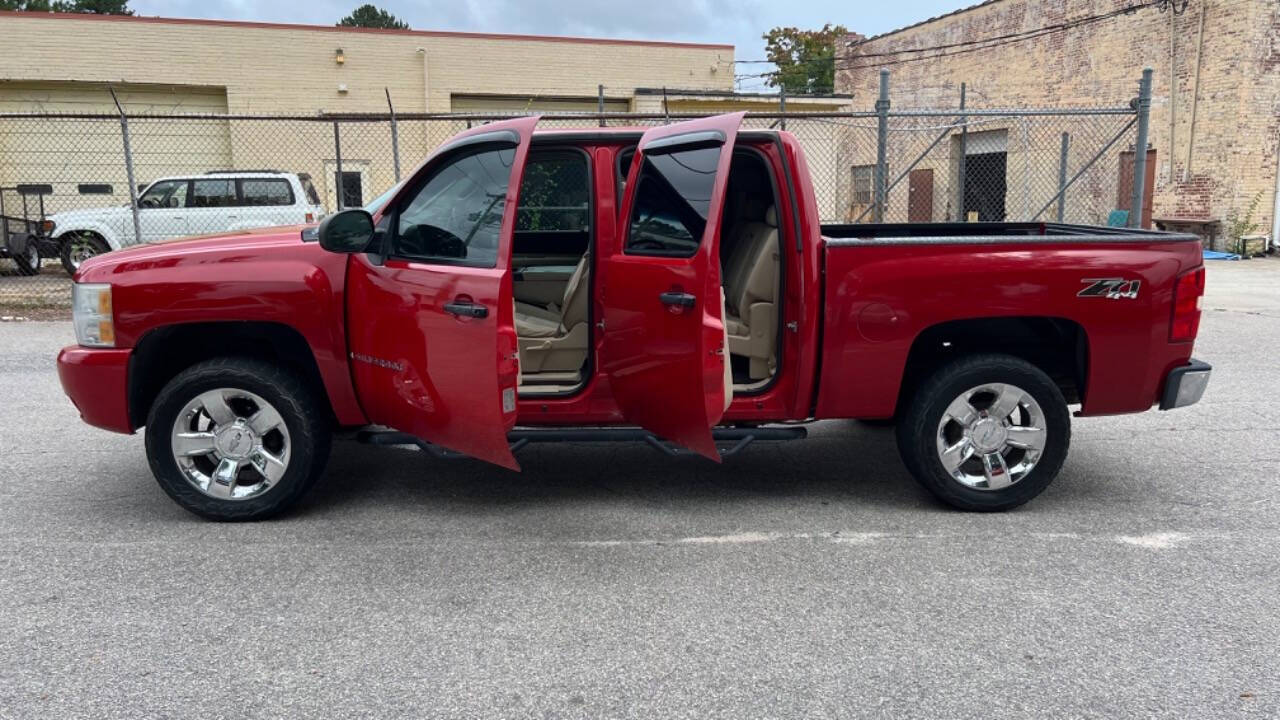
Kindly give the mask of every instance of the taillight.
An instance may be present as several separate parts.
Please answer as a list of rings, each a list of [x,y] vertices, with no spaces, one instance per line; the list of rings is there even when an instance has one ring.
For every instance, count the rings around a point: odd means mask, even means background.
[[[305,215],[305,223],[310,224],[314,222],[314,214],[308,211]]]
[[[1175,286],[1173,313],[1169,338],[1171,342],[1185,342],[1195,340],[1201,315],[1200,304],[1205,285],[1205,269],[1201,267],[1178,277]]]

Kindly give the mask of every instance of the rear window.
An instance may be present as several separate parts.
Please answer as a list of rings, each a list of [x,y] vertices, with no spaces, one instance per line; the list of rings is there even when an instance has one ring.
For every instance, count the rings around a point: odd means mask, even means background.
[[[586,156],[580,152],[570,150],[530,153],[523,177],[517,210],[516,231],[538,231],[584,232],[590,229],[589,208],[589,176]]]
[[[299,174],[298,177],[308,202],[314,205],[319,205],[321,201],[312,181],[311,177],[307,174]]]
[[[199,179],[192,182],[191,196],[188,203],[188,207],[230,207],[238,205],[233,179]]]
[[[639,176],[625,249],[626,254],[685,257],[691,256],[697,251],[706,225],[721,147],[715,146],[680,151],[644,157]]]
[[[283,179],[255,179],[241,179],[242,204],[248,206],[285,206],[292,205],[294,201],[293,193],[288,181]]]

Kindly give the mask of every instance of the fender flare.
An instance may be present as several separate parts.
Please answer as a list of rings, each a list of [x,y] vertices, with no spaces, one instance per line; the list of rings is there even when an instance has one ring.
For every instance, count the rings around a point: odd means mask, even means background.
[[[118,234],[105,224],[94,222],[81,222],[65,227],[56,227],[53,239],[60,242],[68,233],[92,233],[102,237],[112,251],[121,249],[122,245]]]

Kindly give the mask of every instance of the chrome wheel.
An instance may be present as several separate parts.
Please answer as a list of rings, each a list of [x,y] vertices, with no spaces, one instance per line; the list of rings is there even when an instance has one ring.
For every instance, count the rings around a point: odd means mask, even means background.
[[[186,404],[178,414],[171,432],[172,453],[179,469],[190,484],[208,496],[224,500],[244,500],[265,494],[280,481],[289,465],[291,449],[289,432],[280,413],[259,395],[245,390],[222,388],[201,393]]]
[[[68,254],[70,264],[77,270],[83,262],[101,253],[97,249],[92,241],[84,237],[78,237],[70,241],[70,248]]]
[[[1033,396],[1015,385],[1002,383],[988,383],[973,387],[959,395],[948,405],[937,427],[936,446],[939,460],[951,477],[968,487],[979,490],[998,490],[1014,485],[1031,473],[1044,452],[1047,434],[1044,412]]]

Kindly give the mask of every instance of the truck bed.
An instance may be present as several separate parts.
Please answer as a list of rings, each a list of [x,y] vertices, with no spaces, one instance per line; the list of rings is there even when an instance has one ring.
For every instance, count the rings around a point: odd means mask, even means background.
[[[1091,242],[1114,243],[1138,242],[1147,243],[1170,242],[1184,242],[1199,239],[1193,235],[1131,228],[1053,223],[1025,222],[985,222],[981,223],[913,223],[821,224],[821,235],[838,245],[851,244],[894,244],[909,243],[932,244],[982,244],[998,242],[1034,242],[1069,243]]]
[[[1161,382],[1172,368],[1187,363],[1193,346],[1169,341],[1175,278],[1202,265],[1202,246],[1197,236],[1136,229],[1041,223],[956,223],[948,224],[900,224],[824,225],[824,336],[819,417],[888,417],[895,412],[899,386],[914,340],[942,333],[958,347],[994,320],[1006,320],[996,335],[1021,322],[1048,322],[1079,340],[1071,345],[1081,355],[1082,415],[1145,411],[1157,401]],[[1102,283],[1122,284],[1128,292],[1111,297],[1088,291]]]

